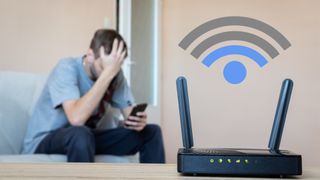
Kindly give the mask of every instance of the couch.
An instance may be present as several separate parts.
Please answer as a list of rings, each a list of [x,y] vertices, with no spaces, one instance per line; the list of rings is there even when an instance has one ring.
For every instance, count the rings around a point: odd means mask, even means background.
[[[46,76],[44,75],[25,73],[4,71],[0,71],[0,162],[66,162],[66,155],[53,154],[49,155],[45,154],[21,154],[24,137],[29,119],[46,80]],[[118,162],[122,163],[139,162],[138,158],[138,154],[134,155],[126,156],[98,155],[94,158],[96,162]],[[117,122],[116,117],[105,117],[101,124],[101,128],[112,128],[116,126]],[[107,122],[106,119],[110,119]]]

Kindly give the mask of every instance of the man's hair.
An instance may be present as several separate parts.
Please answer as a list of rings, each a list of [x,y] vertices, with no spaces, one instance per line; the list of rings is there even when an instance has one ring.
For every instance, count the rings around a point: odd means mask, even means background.
[[[124,46],[124,50],[128,51],[127,50],[127,46],[125,42],[120,34],[114,30],[110,29],[100,29],[95,32],[94,36],[91,41],[90,45],[90,49],[92,49],[94,54],[95,58],[96,59],[100,57],[100,47],[103,46],[104,46],[106,55],[107,54],[110,54],[111,52],[114,39],[118,39],[118,46],[120,42],[123,41]],[[127,51],[125,57],[129,54],[128,53]]]

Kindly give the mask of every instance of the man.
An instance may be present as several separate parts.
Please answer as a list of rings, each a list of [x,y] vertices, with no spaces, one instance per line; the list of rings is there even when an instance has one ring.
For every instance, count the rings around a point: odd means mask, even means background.
[[[155,125],[147,125],[147,114],[144,112],[140,112],[135,116],[129,116],[133,106],[133,97],[121,70],[121,67],[127,55],[127,47],[122,37],[114,30],[101,29],[97,30],[91,42],[90,47],[85,56],[77,58],[68,58],[61,60],[50,74],[30,120],[24,142],[23,153],[30,153],[55,154],[66,154],[68,162],[94,162],[94,154],[131,155],[140,152],[140,163],[164,163],[165,160],[162,136],[159,126]],[[97,122],[104,115],[106,102],[112,106],[120,109],[125,119],[121,126],[115,129],[103,130],[95,129]]]

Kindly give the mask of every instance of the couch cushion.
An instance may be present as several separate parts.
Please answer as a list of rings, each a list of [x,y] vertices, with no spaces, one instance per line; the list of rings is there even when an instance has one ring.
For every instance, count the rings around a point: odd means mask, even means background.
[[[32,163],[51,162],[66,162],[66,156],[64,155],[59,155],[55,154],[51,155],[41,154],[33,154],[31,155],[0,155],[0,161],[1,163],[5,162],[12,163]],[[122,163],[139,163],[138,158],[138,154],[135,155],[127,156],[102,155],[96,155],[95,158],[95,162],[103,162]]]
[[[0,100],[0,124],[1,122],[0,131],[0,154],[19,154],[22,147],[22,144],[26,129],[27,124],[27,120],[28,114],[25,109],[22,108],[18,103],[7,97],[1,97]],[[3,103],[5,102],[10,102],[8,103]]]
[[[25,135],[27,124],[36,102],[41,92],[45,82],[46,77],[44,76],[26,73],[8,72],[0,72],[0,136],[0,154],[18,154],[21,152],[23,141]]]

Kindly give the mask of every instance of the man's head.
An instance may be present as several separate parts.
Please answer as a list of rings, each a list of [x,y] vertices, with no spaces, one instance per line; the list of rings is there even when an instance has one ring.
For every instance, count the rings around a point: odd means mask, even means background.
[[[119,40],[117,41],[123,43],[123,49],[126,53],[125,58],[127,55],[127,46],[121,35],[116,32],[115,30],[107,29],[100,29],[95,32],[95,33],[91,41],[89,50],[88,51],[86,55],[85,63],[87,67],[88,67],[93,79],[97,79],[99,77],[103,70],[102,62],[100,56],[100,48],[103,47],[104,49],[104,53],[106,54],[110,54],[112,49],[113,44],[115,39]]]
[[[111,52],[114,39],[117,39],[119,43],[120,42],[123,41],[124,45],[124,50],[127,50],[127,46],[121,35],[116,32],[115,30],[107,29],[100,29],[96,31],[92,40],[91,41],[90,48],[93,52],[95,59],[98,59],[100,55],[99,53],[101,45],[102,46],[105,48],[105,53],[108,54]]]

